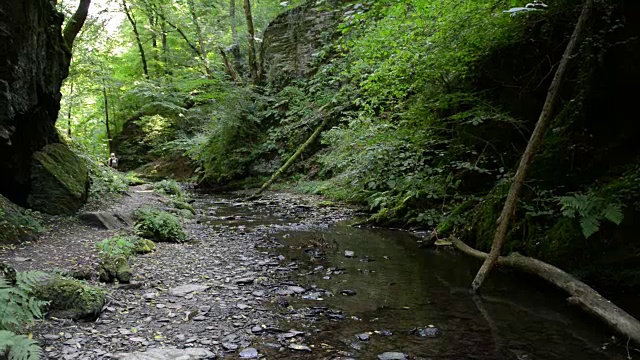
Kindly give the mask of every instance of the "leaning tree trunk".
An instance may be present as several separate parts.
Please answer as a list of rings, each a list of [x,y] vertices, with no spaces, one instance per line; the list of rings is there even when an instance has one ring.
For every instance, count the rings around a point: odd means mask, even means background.
[[[527,173],[536,153],[542,142],[545,133],[553,118],[559,98],[559,89],[565,76],[567,65],[573,53],[592,8],[593,0],[586,0],[581,13],[548,91],[544,105],[531,137],[523,154],[498,221],[498,225],[489,255],[485,260],[472,283],[472,292],[477,292],[486,277],[495,264],[500,254],[507,232],[510,220],[514,214],[519,195]]]
[[[132,27],[139,51],[143,68],[143,74],[146,79],[148,79],[149,75],[146,56],[137,25],[137,22],[130,11],[126,2],[126,0],[122,0],[122,5],[126,15]]]
[[[258,68],[256,56],[255,41],[255,33],[253,21],[251,11],[251,7],[250,0],[244,0],[243,6],[247,25],[248,35],[247,34],[249,48],[248,51],[248,56],[250,75],[252,85],[253,84],[257,83],[258,77]]]
[[[90,6],[91,0],[81,0],[78,7],[76,11],[71,18],[67,23],[64,28],[63,33],[63,39],[65,43],[68,47],[70,51],[71,50],[75,39],[77,35],[81,30],[88,15],[88,11]]]
[[[325,114],[322,122],[315,130],[305,143],[302,144],[298,149],[286,162],[283,166],[276,171],[268,181],[263,184],[259,190],[254,193],[254,194],[247,198],[249,200],[258,198],[259,195],[271,186],[272,183],[276,180],[298,159],[305,149],[315,141],[321,133],[324,127],[327,125],[331,118],[330,114]],[[321,107],[317,112],[322,112],[325,108],[329,106],[330,103]]]
[[[516,254],[511,254],[505,257],[501,256],[496,259],[497,264],[505,265],[538,276],[572,295],[567,299],[570,304],[579,306],[610,326],[618,332],[636,343],[640,345],[640,322],[629,314],[609,301],[593,289],[569,274],[558,268],[536,259]],[[453,238],[452,242],[456,248],[469,255],[481,259],[488,259],[489,255],[470,247],[458,239]]]
[[[226,69],[228,74],[229,74],[234,82],[241,86],[243,85],[243,82],[234,67],[229,60],[223,48],[219,45],[218,44],[218,49],[223,60]]]

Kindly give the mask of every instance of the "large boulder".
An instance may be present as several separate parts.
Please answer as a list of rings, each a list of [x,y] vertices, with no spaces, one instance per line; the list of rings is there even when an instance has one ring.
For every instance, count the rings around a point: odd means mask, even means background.
[[[47,0],[21,0],[19,1],[0,1],[0,171],[0,192],[17,204],[24,206],[31,187],[31,161],[33,153],[58,140],[55,124],[60,106],[60,87],[68,72],[70,54],[62,39],[61,30],[63,16],[55,10],[54,2]]]
[[[70,150],[66,145],[58,143],[45,146],[42,150],[35,153],[33,157],[31,172],[31,191],[27,199],[28,207],[50,214],[73,214],[83,205],[87,198],[89,183],[89,174],[86,162]]]

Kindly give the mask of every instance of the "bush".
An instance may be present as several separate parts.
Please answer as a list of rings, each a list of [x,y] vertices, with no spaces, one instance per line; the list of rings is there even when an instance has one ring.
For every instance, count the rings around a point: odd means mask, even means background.
[[[153,187],[154,191],[165,194],[177,196],[179,198],[185,198],[184,193],[179,184],[174,180],[163,180],[154,184]]]
[[[97,245],[100,252],[99,255],[101,259],[101,266],[99,272],[100,280],[106,282],[110,282],[116,279],[122,282],[129,282],[133,275],[129,262],[129,258],[134,254],[148,253],[155,249],[155,244],[150,240],[134,236],[116,236],[100,241]]]
[[[138,177],[138,174],[137,174],[133,172],[127,172],[124,177],[125,182],[130,186],[142,185],[147,183],[146,181]]]
[[[182,228],[180,221],[177,217],[165,211],[160,210],[156,208],[144,207],[137,210],[135,214],[137,220],[136,221],[135,228],[140,236],[157,241],[166,242],[184,242],[187,238],[185,233]]]

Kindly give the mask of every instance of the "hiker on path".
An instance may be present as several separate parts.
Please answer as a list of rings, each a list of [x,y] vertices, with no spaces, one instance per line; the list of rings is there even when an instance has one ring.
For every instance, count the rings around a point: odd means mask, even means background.
[[[111,153],[108,164],[108,166],[112,168],[117,169],[118,165],[118,158],[116,158],[115,153]]]

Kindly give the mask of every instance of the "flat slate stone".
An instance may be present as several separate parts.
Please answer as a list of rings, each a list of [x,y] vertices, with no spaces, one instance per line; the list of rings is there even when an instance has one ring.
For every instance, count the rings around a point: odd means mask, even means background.
[[[406,354],[399,352],[385,352],[383,353],[378,355],[378,359],[381,360],[406,360],[408,359],[406,355]]]
[[[115,354],[115,359],[126,360],[188,360],[211,359],[215,358],[215,354],[206,349],[202,348],[176,349],[174,348],[167,348],[163,349],[151,349],[144,352],[124,353]]]
[[[188,284],[189,285],[184,285],[169,289],[169,295],[181,297],[193,292],[200,292],[209,289],[209,286],[204,285]]]

